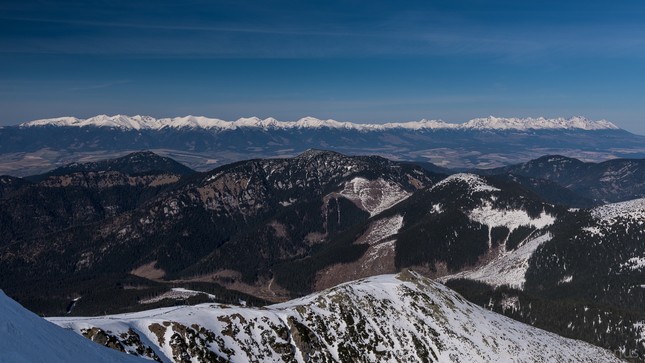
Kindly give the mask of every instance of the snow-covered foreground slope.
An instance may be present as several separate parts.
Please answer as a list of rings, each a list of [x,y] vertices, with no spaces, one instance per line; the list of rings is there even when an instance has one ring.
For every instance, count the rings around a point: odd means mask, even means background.
[[[0,362],[24,363],[38,362],[59,363],[78,362],[145,362],[145,360],[104,347],[72,332],[55,325],[41,318],[25,309],[16,302],[8,297],[0,289]]]
[[[613,123],[604,120],[596,121],[589,120],[581,116],[551,119],[539,118],[498,118],[491,116],[487,118],[478,118],[462,124],[453,124],[438,120],[425,120],[402,123],[372,124],[359,124],[348,122],[340,122],[333,120],[321,120],[311,117],[305,117],[296,122],[282,122],[270,117],[264,120],[255,117],[247,118],[241,118],[235,121],[228,121],[200,116],[191,116],[155,119],[149,116],[100,115],[85,119],[80,119],[73,117],[64,117],[31,121],[22,124],[23,127],[44,126],[73,126],[77,127],[92,126],[142,130],[147,129],[178,128],[192,128],[229,130],[239,128],[288,129],[316,129],[323,128],[368,131],[379,131],[396,129],[415,130],[427,129],[484,130],[575,129],[589,130],[618,129]]]
[[[631,220],[641,220],[645,219],[645,198],[637,199],[623,202],[608,204],[602,206],[596,207],[591,210],[592,216],[602,222],[610,224],[615,223],[618,218],[621,218]]]
[[[192,361],[273,362],[277,361],[404,362],[438,361],[445,362],[620,362],[611,353],[582,342],[563,338],[517,322],[469,303],[450,289],[406,269],[397,275],[382,275],[348,283],[293,301],[264,308],[246,308],[207,304],[190,307],[160,309],[137,313],[96,318],[51,318],[51,322],[78,332],[97,327],[110,332],[121,341],[136,332],[143,342],[152,342],[153,348],[163,361]]]

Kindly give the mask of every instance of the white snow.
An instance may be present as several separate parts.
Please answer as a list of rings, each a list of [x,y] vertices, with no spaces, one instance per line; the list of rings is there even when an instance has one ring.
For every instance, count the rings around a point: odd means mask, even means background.
[[[489,192],[500,191],[500,189],[494,187],[487,184],[485,180],[478,175],[474,174],[464,173],[457,173],[459,174],[454,174],[442,180],[433,186],[431,189],[437,189],[454,182],[464,182],[468,184],[473,192]]]
[[[617,203],[608,204],[593,208],[591,211],[592,216],[602,221],[610,222],[619,217],[628,218],[634,220],[641,220],[645,219],[645,198],[644,198]]]
[[[634,324],[634,326],[640,333],[640,342],[641,342],[645,341],[645,321],[641,321],[641,322]],[[641,286],[641,287],[645,287],[645,286]]]
[[[543,211],[538,218],[531,218],[526,211],[515,209],[510,210],[500,209],[496,209],[488,202],[480,206],[471,210],[468,216],[472,221],[476,221],[491,228],[503,226],[509,229],[511,232],[520,226],[531,226],[540,229],[553,224],[556,220],[555,217]]]
[[[592,226],[594,227],[583,227],[582,230],[587,232],[592,235],[604,236],[604,234],[600,228],[596,226]]]
[[[562,118],[550,119],[546,119],[542,117],[534,119],[532,118],[521,119],[517,118],[498,118],[491,116],[487,118],[482,118],[474,119],[464,124],[464,128],[475,129],[495,129],[502,130],[515,129],[519,130],[538,129],[577,129],[590,130],[613,129],[619,128],[610,122],[604,120],[598,121],[592,121],[580,116],[575,116],[568,119]]]
[[[525,282],[525,275],[529,265],[529,259],[540,245],[551,240],[552,236],[549,232],[536,238],[530,240],[516,249],[511,251],[502,251],[494,260],[483,266],[474,269],[443,277],[437,280],[444,282],[453,279],[464,278],[483,282],[495,287],[506,285],[516,288],[521,289]]]
[[[0,362],[24,363],[35,362],[61,363],[76,362],[151,362],[146,360],[107,348],[91,341],[71,331],[62,328],[30,312],[8,297],[0,289]]]
[[[357,177],[346,183],[344,189],[339,193],[343,196],[353,201],[367,211],[373,216],[387,209],[410,196],[412,193],[407,192],[397,184],[388,182],[381,178],[371,181],[361,177]]]
[[[49,125],[58,126],[73,126],[80,127],[93,125],[93,126],[140,130],[144,129],[181,128],[194,128],[224,130],[231,130],[239,128],[285,129],[318,129],[322,128],[356,130],[363,131],[380,131],[397,129],[416,130],[433,130],[444,129],[467,130],[498,130],[565,129],[599,130],[604,129],[619,129],[613,123],[604,120],[592,121],[580,116],[572,117],[568,119],[563,118],[549,119],[541,118],[497,118],[492,116],[474,119],[462,124],[453,124],[438,120],[426,120],[398,123],[374,124],[360,124],[330,120],[322,120],[311,117],[306,117],[294,122],[282,122],[270,117],[263,120],[256,117],[246,118],[241,118],[235,121],[228,121],[200,116],[191,116],[155,119],[149,116],[99,115],[86,119],[80,119],[73,117],[64,117],[31,121],[19,125],[25,127]]]
[[[630,259],[626,262],[622,264],[621,263],[621,268],[628,268],[632,270],[639,270],[645,268],[645,257],[634,257]]]
[[[403,217],[400,215],[396,215],[391,217],[380,219],[372,223],[368,231],[361,239],[361,243],[366,243],[372,245],[376,244],[391,236],[395,234],[399,231],[403,224]]]
[[[374,263],[375,261],[384,256],[392,255],[395,251],[395,247],[396,241],[388,241],[380,244],[372,245],[372,248],[368,249],[366,258],[362,265],[363,268],[366,268]]]
[[[278,203],[284,207],[286,207],[291,205],[298,200],[291,198],[290,197],[288,201],[282,201]]]
[[[138,303],[143,304],[148,304],[157,302],[166,299],[183,300],[195,296],[202,294],[207,295],[211,299],[217,298],[213,295],[204,293],[199,291],[195,291],[182,288],[172,288],[171,290],[165,293],[150,299],[142,300]]]
[[[443,206],[440,202],[439,204],[435,204],[431,209],[432,213],[440,214],[443,213]]]

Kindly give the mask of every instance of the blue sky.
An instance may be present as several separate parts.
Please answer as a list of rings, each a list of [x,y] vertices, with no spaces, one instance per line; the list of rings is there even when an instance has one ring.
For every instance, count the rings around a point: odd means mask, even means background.
[[[645,134],[645,2],[571,1],[335,1],[36,1],[0,2],[0,125],[10,125],[41,118],[72,116],[85,118],[100,114],[149,115],[155,117],[200,115],[230,120],[253,116],[291,121],[307,116],[362,123],[406,122],[425,118],[460,123],[476,117],[566,117],[581,115],[595,120],[606,119],[631,132]]]

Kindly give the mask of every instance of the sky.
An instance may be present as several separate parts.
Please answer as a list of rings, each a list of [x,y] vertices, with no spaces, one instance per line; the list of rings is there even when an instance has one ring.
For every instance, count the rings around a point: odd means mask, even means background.
[[[14,125],[31,120],[67,116],[86,118],[101,114],[149,115],[158,118],[192,115],[231,120],[254,116],[292,122],[307,116],[356,123],[404,122],[435,118],[458,124],[479,117],[568,117],[581,115],[593,120],[605,119],[628,131],[645,135],[645,1],[487,1],[483,0],[419,1],[242,1],[94,0],[72,1],[0,1],[0,125]]]

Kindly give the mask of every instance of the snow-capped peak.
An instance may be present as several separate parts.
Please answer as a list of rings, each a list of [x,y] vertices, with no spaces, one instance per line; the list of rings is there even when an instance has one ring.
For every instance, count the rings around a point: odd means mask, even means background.
[[[408,270],[395,275],[381,275],[343,284],[299,299],[258,309],[210,304],[159,309],[98,319],[94,318],[50,318],[52,322],[78,333],[95,326],[112,335],[113,339],[120,340],[130,336],[130,332],[138,332],[141,341],[151,346],[164,361],[171,361],[171,357],[181,357],[182,361],[198,361],[200,357],[208,356],[232,362],[333,361],[392,362],[435,361],[494,362],[552,362],[621,362],[613,353],[583,342],[564,338],[515,321],[470,303],[448,288]]]
[[[479,118],[471,120],[463,125],[464,129],[476,129],[481,130],[485,129],[506,130],[512,129],[517,130],[540,129],[578,129],[589,130],[612,129],[619,129],[613,124],[605,120],[595,121],[589,120],[581,116],[575,116],[568,119],[563,118],[547,119],[542,117],[534,119],[532,118],[521,119],[517,118],[498,118],[490,116],[487,118]]]
[[[432,189],[436,189],[441,188],[444,186],[458,182],[466,183],[473,192],[486,192],[501,191],[498,188],[491,186],[480,176],[475,174],[465,173],[459,173],[450,176],[442,180],[438,183],[433,186]]]
[[[294,122],[282,122],[273,118],[261,119],[256,117],[246,118],[241,118],[235,121],[228,121],[200,116],[191,116],[155,119],[149,116],[99,115],[86,119],[80,119],[73,117],[64,117],[31,121],[21,124],[22,127],[45,126],[73,126],[77,127],[92,126],[118,128],[128,130],[138,130],[147,129],[158,130],[164,128],[188,128],[219,129],[223,130],[241,128],[286,129],[318,129],[322,128],[367,131],[382,131],[395,129],[426,130],[452,129],[457,130],[508,130],[551,129],[577,129],[588,130],[619,129],[613,123],[604,120],[592,121],[580,116],[568,118],[546,119],[542,117],[521,119],[517,118],[497,118],[492,116],[474,119],[462,124],[453,124],[438,120],[426,120],[398,123],[374,124],[361,124],[331,120],[322,120],[312,117],[306,117]]]

